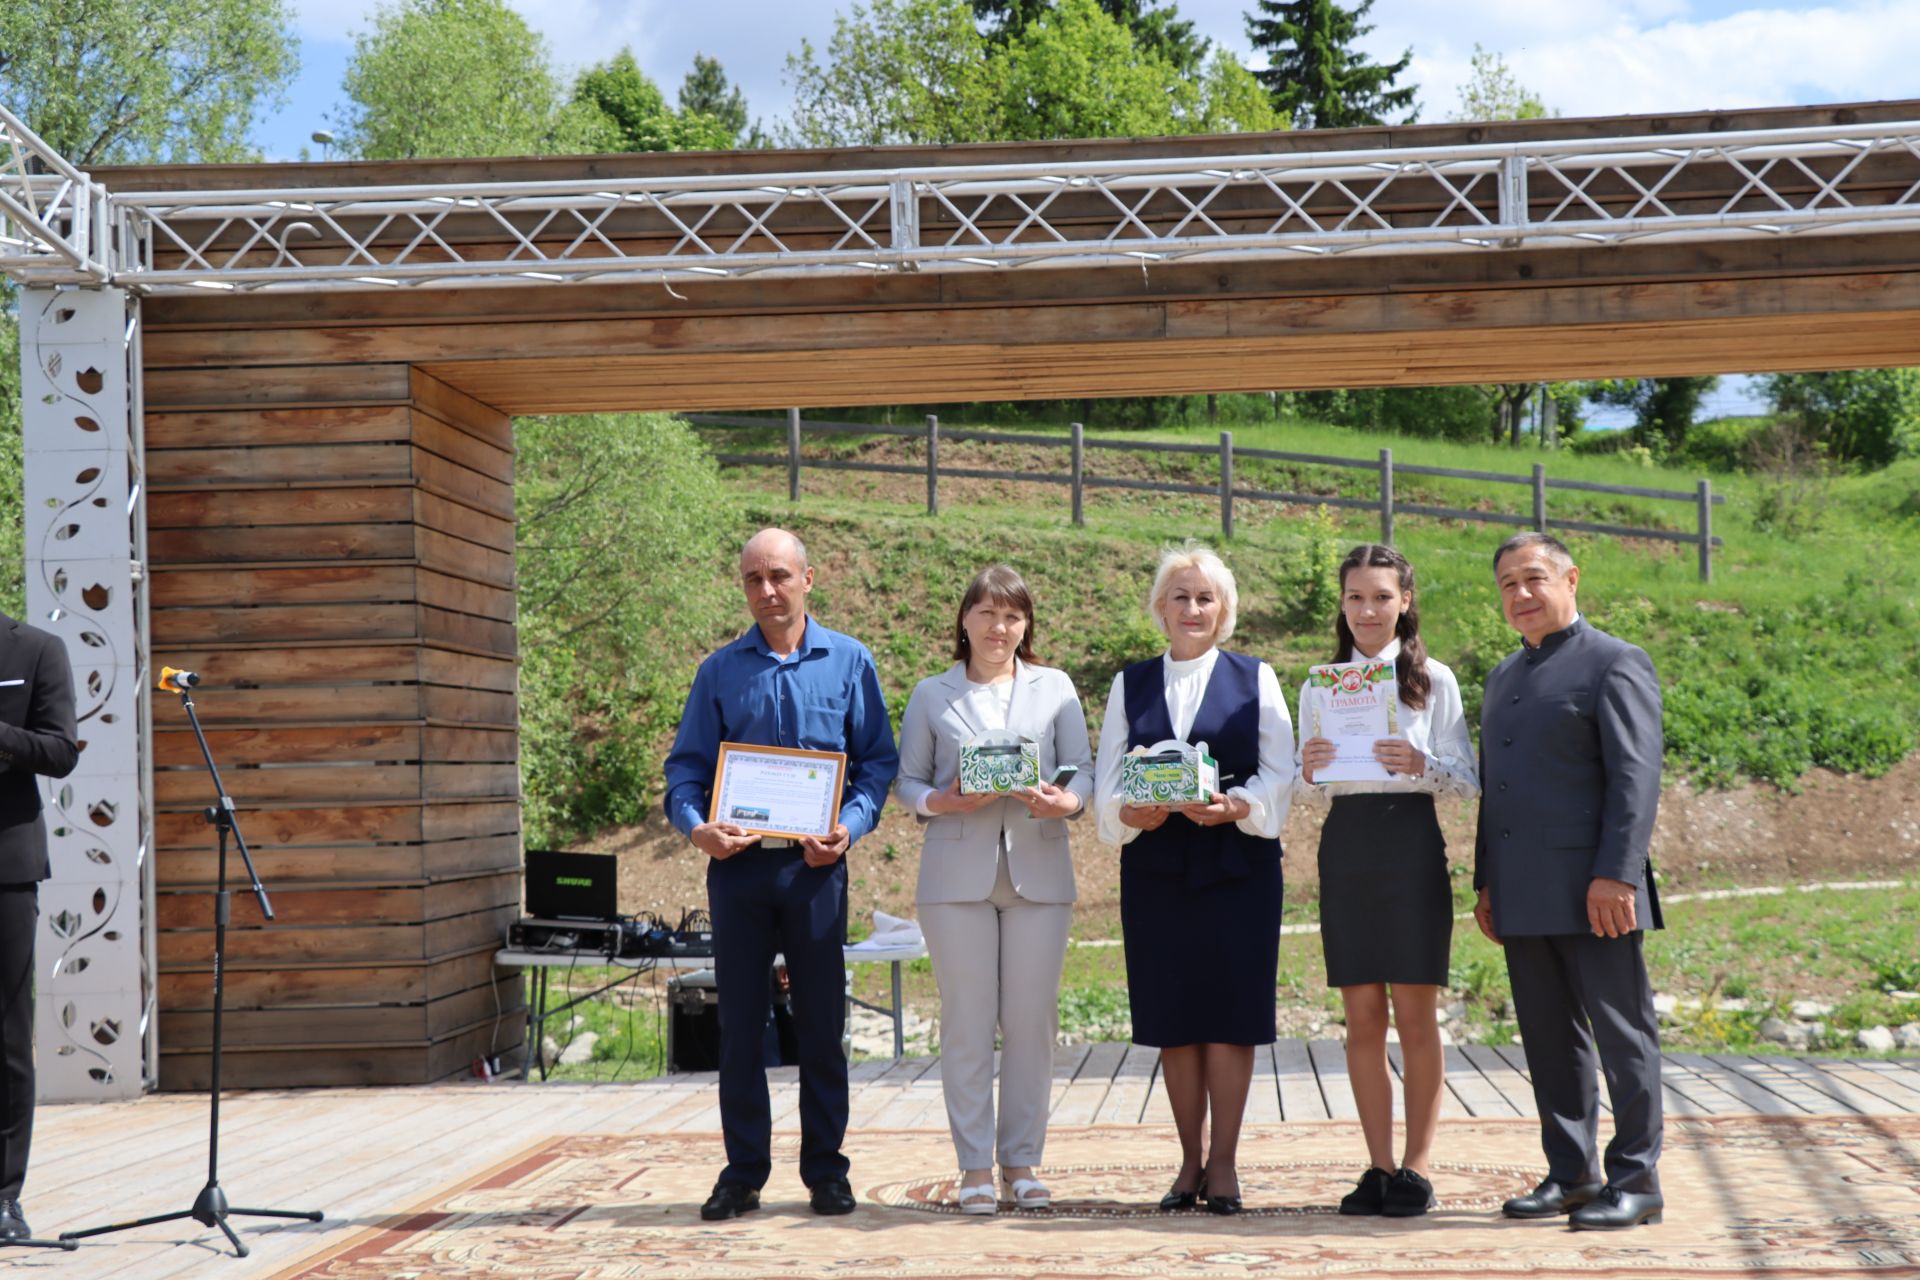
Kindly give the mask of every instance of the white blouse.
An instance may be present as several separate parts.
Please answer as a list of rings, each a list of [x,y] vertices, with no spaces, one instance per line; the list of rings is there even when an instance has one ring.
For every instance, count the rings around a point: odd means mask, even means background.
[[[1289,711],[1272,666],[1263,662],[1258,665],[1257,684],[1259,701],[1258,770],[1252,777],[1233,780],[1224,793],[1247,801],[1249,815],[1237,823],[1240,830],[1255,837],[1278,839],[1288,811],[1297,767]],[[1125,703],[1124,674],[1115,676],[1105,710],[1095,772],[1094,805],[1099,837],[1110,844],[1125,845],[1141,833],[1118,820],[1123,803],[1119,793],[1120,759],[1128,751],[1129,723]],[[1186,741],[1220,653],[1215,647],[1196,658],[1179,662],[1166,653],[1162,658],[1165,697],[1175,737]]]
[[[1317,784],[1306,782],[1303,772],[1295,774],[1294,797],[1324,807],[1337,795],[1423,792],[1471,798],[1480,794],[1477,767],[1456,676],[1445,665],[1430,657],[1425,662],[1432,683],[1425,706],[1415,709],[1401,702],[1398,719],[1400,735],[1425,755],[1425,773],[1419,777],[1396,776],[1387,781],[1346,781]],[[1296,769],[1306,740],[1320,735],[1318,704],[1307,696],[1311,684],[1303,684],[1300,698],[1301,746],[1295,753]],[[1396,637],[1375,657],[1389,662],[1397,658],[1402,647]]]

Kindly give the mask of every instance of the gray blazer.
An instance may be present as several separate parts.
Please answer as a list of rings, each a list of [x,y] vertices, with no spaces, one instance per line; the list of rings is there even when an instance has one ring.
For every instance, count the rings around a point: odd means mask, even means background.
[[[1489,888],[1495,932],[1502,936],[1590,934],[1585,903],[1591,880],[1603,876],[1637,885],[1636,914],[1644,928],[1662,927],[1648,851],[1659,799],[1664,741],[1660,684],[1647,653],[1578,619],[1570,627],[1506,658],[1487,676],[1482,712],[1482,787],[1474,876],[1475,889]]]
[[[916,898],[921,903],[986,901],[996,878],[1000,832],[1008,831],[1009,872],[1016,892],[1033,902],[1071,903],[1076,895],[1065,819],[1034,820],[1018,801],[1006,799],[969,813],[918,817],[925,830]],[[917,814],[921,797],[946,788],[958,774],[960,747],[988,726],[971,723],[959,704],[968,687],[964,664],[956,663],[950,670],[919,682],[908,701],[900,733],[900,769],[894,788],[905,808]],[[1063,671],[1020,663],[1016,669],[1007,728],[1036,741],[1043,779],[1066,763],[1080,769],[1070,784],[1086,812],[1093,789],[1093,757],[1082,706],[1071,680]]]

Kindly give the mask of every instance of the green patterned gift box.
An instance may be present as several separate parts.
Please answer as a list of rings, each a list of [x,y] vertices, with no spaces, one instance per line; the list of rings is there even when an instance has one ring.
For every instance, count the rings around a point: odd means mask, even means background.
[[[1123,801],[1132,806],[1169,805],[1208,802],[1218,789],[1218,771],[1216,761],[1206,753],[1206,743],[1195,745],[1169,740],[1122,757],[1120,787]]]
[[[961,746],[959,772],[961,794],[1006,794],[1022,788],[1037,787],[1041,779],[1037,743],[1006,730],[989,730]]]

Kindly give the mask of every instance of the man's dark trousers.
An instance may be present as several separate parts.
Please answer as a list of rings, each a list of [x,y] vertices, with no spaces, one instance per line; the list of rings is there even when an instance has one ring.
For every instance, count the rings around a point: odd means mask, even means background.
[[[1616,1130],[1604,1153],[1604,1182],[1625,1192],[1658,1192],[1657,1166],[1662,1138],[1661,1058],[1656,1039],[1646,1030],[1657,1025],[1643,953],[1643,934],[1637,931],[1615,939],[1576,934],[1503,938],[1514,1005],[1542,1125],[1543,1146],[1549,1162],[1548,1177],[1573,1186],[1600,1180],[1593,1166],[1599,1111],[1595,1066],[1604,1071]]]
[[[844,947],[848,883],[844,858],[820,869],[807,866],[801,849],[753,846],[726,859],[709,859],[707,878],[714,947],[720,1033],[720,1110],[728,1163],[719,1180],[761,1189],[771,1175],[771,1114],[764,1055],[765,1029],[772,1006],[768,974],[776,952],[785,956],[799,1061],[802,1181],[809,1186],[845,1176],[850,1165],[840,1151],[848,1121],[848,1069],[843,1044],[846,1017]]]
[[[35,1082],[33,1050],[33,961],[37,919],[37,884],[0,885],[0,1044],[3,1048],[0,1064],[0,1200],[20,1200],[27,1168],[32,1129]]]

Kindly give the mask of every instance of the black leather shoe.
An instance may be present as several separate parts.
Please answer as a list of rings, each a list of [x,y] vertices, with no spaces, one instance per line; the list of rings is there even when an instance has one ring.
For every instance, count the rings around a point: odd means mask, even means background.
[[[1349,1216],[1369,1216],[1381,1214],[1385,1203],[1388,1185],[1393,1175],[1375,1165],[1362,1174],[1354,1190],[1346,1195],[1340,1202],[1338,1213]]]
[[[1167,1212],[1190,1210],[1206,1198],[1205,1177],[1204,1171],[1198,1179],[1195,1189],[1191,1191],[1170,1190],[1159,1202],[1159,1209]]]
[[[0,1200],[0,1241],[10,1242],[30,1238],[31,1232],[24,1215],[20,1202],[16,1200]]]
[[[1385,1192],[1382,1214],[1387,1217],[1407,1217],[1423,1215],[1435,1206],[1436,1202],[1431,1181],[1409,1168],[1402,1168],[1395,1173]]]
[[[1567,1184],[1548,1178],[1543,1180],[1532,1193],[1505,1201],[1502,1211],[1506,1217],[1527,1219],[1546,1218],[1569,1213],[1596,1200],[1602,1189],[1602,1183]]]
[[[730,1219],[757,1209],[761,1203],[758,1190],[740,1183],[725,1181],[719,1181],[710,1196],[701,1208],[700,1215],[703,1220],[712,1221]]]
[[[1243,1207],[1240,1195],[1211,1195],[1206,1198],[1208,1212],[1218,1215],[1227,1216],[1239,1214]]]
[[[821,1181],[811,1188],[810,1204],[813,1212],[819,1215],[830,1216],[849,1214],[855,1210],[857,1202],[847,1178],[836,1178]]]
[[[1593,1202],[1574,1211],[1570,1217],[1570,1227],[1575,1230],[1620,1230],[1646,1224],[1657,1224],[1662,1221],[1664,1201],[1660,1193],[1634,1193],[1607,1185]]]

